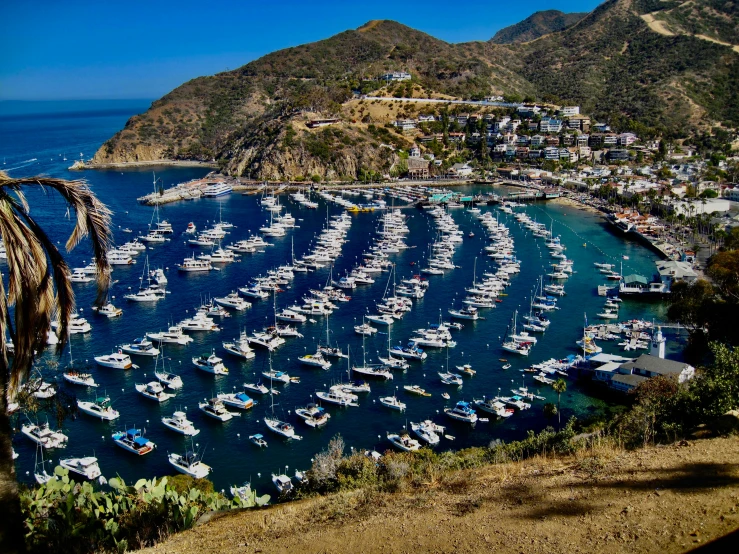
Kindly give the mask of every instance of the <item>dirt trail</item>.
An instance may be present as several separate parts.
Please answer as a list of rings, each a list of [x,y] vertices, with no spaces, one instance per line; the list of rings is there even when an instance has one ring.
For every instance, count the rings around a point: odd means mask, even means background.
[[[146,552],[180,554],[203,552],[251,553],[256,552],[332,553],[359,552],[524,552],[528,553],[621,552],[684,552],[739,529],[739,437],[695,441],[683,446],[656,447],[632,453],[602,449],[567,459],[553,460],[539,459],[453,474],[428,483],[425,489],[391,494],[356,491],[271,507],[264,510],[230,514],[176,536]]]
[[[658,33],[665,36],[674,36],[673,32],[666,28],[665,23],[661,21],[656,19],[652,14],[644,14],[640,16],[647,24],[649,28]]]

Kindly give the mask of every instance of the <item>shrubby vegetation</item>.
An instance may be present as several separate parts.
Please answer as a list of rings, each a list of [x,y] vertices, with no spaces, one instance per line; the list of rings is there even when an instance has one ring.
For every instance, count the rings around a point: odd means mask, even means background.
[[[122,552],[155,544],[175,532],[192,527],[199,517],[206,512],[245,508],[265,505],[271,498],[267,495],[258,498],[255,492],[244,502],[240,498],[228,499],[213,490],[212,483],[206,480],[196,480],[184,475],[148,480],[142,479],[129,487],[121,478],[111,478],[109,490],[101,490],[88,482],[76,483],[70,479],[66,469],[56,467],[54,473],[56,478],[43,485],[21,492],[21,504],[25,520],[27,548],[32,553],[63,552],[67,553]]]

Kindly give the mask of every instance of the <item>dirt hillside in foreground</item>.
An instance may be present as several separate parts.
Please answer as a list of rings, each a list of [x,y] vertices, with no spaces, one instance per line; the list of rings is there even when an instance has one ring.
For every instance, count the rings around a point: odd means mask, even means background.
[[[681,446],[655,447],[631,453],[600,449],[568,459],[550,460],[541,459],[457,473],[432,482],[423,489],[392,494],[357,491],[229,515],[175,536],[147,552],[182,554],[200,552],[250,553],[255,552],[335,553],[476,552],[521,552],[532,553],[685,552],[739,528],[739,437],[697,441]]]

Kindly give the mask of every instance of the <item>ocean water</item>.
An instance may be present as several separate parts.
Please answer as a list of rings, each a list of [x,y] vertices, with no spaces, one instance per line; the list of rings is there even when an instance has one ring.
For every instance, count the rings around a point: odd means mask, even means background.
[[[359,408],[326,407],[332,418],[324,429],[311,429],[294,415],[294,409],[310,402],[314,393],[346,377],[347,361],[335,361],[330,372],[301,366],[296,360],[327,335],[325,318],[300,326],[304,339],[291,339],[272,355],[272,366],[302,378],[300,384],[280,385],[272,408],[270,397],[256,397],[258,406],[225,424],[205,417],[197,408],[197,402],[256,380],[268,364],[267,352],[258,350],[255,359],[242,361],[221,350],[221,342],[236,337],[241,329],[251,332],[273,323],[272,301],[255,302],[252,308],[221,321],[221,332],[192,334],[195,342],[186,347],[169,345],[164,349],[171,369],[181,375],[185,384],[176,397],[160,405],[137,394],[133,385],[153,380],[154,359],[136,357],[140,369],[125,372],[91,365],[100,393],[108,393],[122,418],[108,424],[81,414],[65,422],[64,431],[70,437],[67,449],[50,452],[51,458],[96,455],[105,476],[119,475],[128,480],[174,473],[165,454],[195,446],[214,469],[211,478],[219,489],[249,480],[260,490],[272,490],[269,477],[272,472],[309,468],[312,458],[338,433],[352,449],[391,448],[384,436],[420,419],[431,418],[447,427],[455,441],[443,440],[439,448],[454,449],[519,438],[546,425],[540,402],[502,422],[478,423],[475,428],[447,419],[442,408],[461,400],[506,393],[523,383],[556,403],[556,394],[519,370],[536,361],[578,353],[575,341],[581,337],[586,312],[591,323],[604,304],[595,287],[603,282],[593,262],[624,263],[623,273],[653,274],[656,253],[613,233],[599,216],[554,203],[532,205],[525,209],[560,235],[575,266],[558,310],[550,314],[552,325],[525,359],[499,349],[514,310],[527,311],[531,292],[552,261],[542,240],[532,236],[510,216],[499,215],[511,228],[522,269],[495,310],[482,310],[486,319],[465,324],[464,330],[454,332],[458,345],[447,352],[428,348],[429,358],[389,381],[371,381],[372,393],[361,396]],[[153,246],[130,267],[115,266],[111,294],[124,316],[110,320],[96,315],[90,308],[95,294],[95,285],[75,285],[78,306],[94,328],[90,334],[71,337],[72,354],[77,361],[89,360],[139,336],[162,329],[192,314],[206,297],[224,295],[262,273],[309,251],[316,235],[341,208],[320,201],[319,210],[308,210],[283,197],[286,210],[296,218],[300,227],[277,239],[262,253],[246,254],[239,261],[209,274],[182,274],[175,267],[194,252],[182,234],[190,220],[201,229],[220,218],[236,225],[225,243],[247,237],[270,219],[255,196],[232,195],[162,206],[159,217],[171,221],[175,230],[170,243]],[[65,170],[73,157],[88,157],[132,115],[147,108],[144,104],[49,110],[44,113],[0,115],[0,157],[13,177],[42,173],[60,177],[88,179],[93,189],[114,211],[115,240],[121,243],[133,238],[123,228],[145,233],[154,209],[137,204],[136,198],[151,191],[155,177],[166,186],[205,174],[204,169],[160,168],[96,171],[82,174]],[[472,282],[475,257],[478,277],[495,266],[483,253],[487,235],[471,213],[460,209],[451,212],[466,236],[453,258],[459,267],[443,276],[430,276],[431,288],[404,319],[391,326],[391,343],[406,343],[413,330],[449,317],[447,309],[461,305],[465,287]],[[357,287],[329,320],[331,342],[350,348],[353,363],[362,359],[362,340],[352,329],[383,295],[389,276],[380,274],[373,285]],[[413,247],[395,255],[398,280],[412,276],[428,255],[428,247],[436,234],[428,214],[410,207],[408,244]],[[355,214],[344,249],[332,272],[336,278],[352,268],[374,238],[381,212]],[[65,206],[53,193],[29,193],[33,213],[54,240],[63,245],[71,228]],[[165,268],[171,294],[154,305],[127,303],[122,295],[138,287],[147,254],[151,268]],[[562,395],[563,420],[573,415],[585,416],[609,402],[569,378],[567,392]],[[158,446],[155,452],[139,459],[115,446],[110,437],[113,431],[134,426],[141,427]],[[328,269],[297,275],[289,288],[276,296],[277,310],[296,302],[311,288],[323,286],[330,276]],[[163,427],[160,418],[182,408],[202,432],[192,441]],[[622,305],[620,320],[638,318],[665,320],[664,305],[626,300]],[[272,410],[295,424],[302,441],[287,441],[269,432],[261,419]],[[230,370],[229,376],[214,377],[193,368],[192,357],[215,349]],[[19,433],[14,439],[19,477],[28,480],[35,461],[35,445]],[[441,385],[436,372],[468,362],[478,372],[459,389]],[[371,362],[387,347],[388,335],[380,334],[366,340],[366,358]],[[380,406],[378,398],[396,392],[408,408],[404,414]],[[90,256],[84,243],[68,254],[71,267],[83,266]],[[55,359],[50,349],[39,360],[39,371],[50,381],[58,373],[47,362]],[[64,384],[59,376],[59,387],[80,399],[92,398],[97,393]],[[433,394],[429,399],[409,395],[401,388],[406,384],[419,384]],[[260,450],[247,440],[254,433],[263,433],[270,446]],[[601,344],[606,352],[621,353],[614,342]],[[503,371],[498,358],[507,358],[514,367]],[[478,187],[465,187],[464,192],[478,192]],[[34,420],[47,418],[43,413],[32,416]],[[449,402],[439,395],[449,392]]]

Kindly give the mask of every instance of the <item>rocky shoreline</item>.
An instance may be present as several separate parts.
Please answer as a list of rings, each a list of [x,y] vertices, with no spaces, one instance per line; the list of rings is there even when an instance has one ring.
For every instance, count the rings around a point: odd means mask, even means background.
[[[213,162],[205,162],[194,160],[174,160],[162,159],[162,160],[123,162],[98,163],[90,161],[84,162],[76,161],[68,170],[96,170],[111,169],[132,168],[157,166],[180,167],[193,167],[216,168],[217,164]]]

